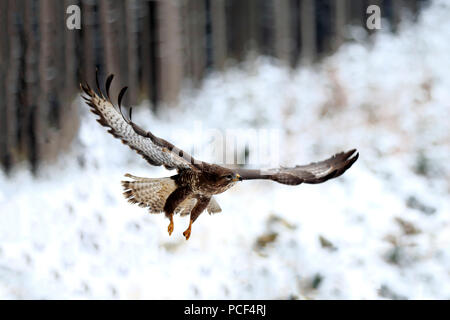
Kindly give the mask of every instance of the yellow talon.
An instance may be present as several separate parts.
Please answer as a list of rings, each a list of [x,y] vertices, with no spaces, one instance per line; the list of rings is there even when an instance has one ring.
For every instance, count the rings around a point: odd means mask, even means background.
[[[171,215],[170,220],[170,222],[168,228],[169,237],[171,235],[174,229],[173,217]]]
[[[185,237],[187,241],[190,237],[191,233],[192,220],[190,220],[189,226],[183,233],[183,234]]]

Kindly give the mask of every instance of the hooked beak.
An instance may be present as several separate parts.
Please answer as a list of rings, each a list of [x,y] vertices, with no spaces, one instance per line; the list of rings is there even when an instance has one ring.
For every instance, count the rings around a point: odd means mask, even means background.
[[[234,179],[232,180],[233,182],[242,181],[242,177],[238,174],[236,174]]]

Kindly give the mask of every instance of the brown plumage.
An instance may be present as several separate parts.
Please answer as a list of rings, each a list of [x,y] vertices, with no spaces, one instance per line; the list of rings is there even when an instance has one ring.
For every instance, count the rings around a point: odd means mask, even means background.
[[[113,104],[109,96],[109,90],[114,75],[110,75],[106,81],[106,96],[101,92],[97,79],[98,94],[87,85],[79,85],[86,96],[82,96],[90,107],[92,112],[100,117],[97,120],[100,124],[109,128],[108,132],[134,150],[152,165],[158,166],[162,165],[169,170],[177,169],[177,174],[170,177],[160,178],[142,178],[128,174],[124,175],[132,180],[122,181],[124,196],[130,202],[149,209],[150,213],[164,213],[170,220],[168,231],[170,236],[174,228],[173,219],[173,214],[190,215],[189,228],[183,233],[187,240],[190,236],[192,224],[205,209],[211,214],[222,211],[212,195],[221,193],[232,187],[237,181],[257,179],[266,179],[289,185],[297,185],[303,183],[320,183],[343,174],[358,159],[358,153],[354,150],[339,153],[326,160],[306,165],[289,168],[278,168],[266,170],[233,169],[196,160],[185,152],[177,148],[171,143],[144,130],[131,121],[131,107],[127,118],[123,113],[121,103],[126,87],[119,92],[117,109]]]

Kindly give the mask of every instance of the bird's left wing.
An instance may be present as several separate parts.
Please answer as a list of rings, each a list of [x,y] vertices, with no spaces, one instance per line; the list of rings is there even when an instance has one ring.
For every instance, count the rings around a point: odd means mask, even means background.
[[[168,169],[187,170],[185,169],[197,170],[195,159],[169,142],[152,134],[151,132],[147,132],[131,121],[131,108],[128,118],[123,115],[121,105],[121,101],[127,88],[127,86],[120,91],[118,99],[118,109],[113,104],[109,96],[109,89],[114,75],[110,75],[106,81],[106,98],[99,88],[98,78],[96,79],[97,84],[98,94],[86,84],[84,85],[80,84],[81,88],[87,96],[82,96],[90,107],[92,112],[100,117],[96,120],[102,125],[111,128],[107,131],[115,137],[121,139],[123,143],[127,145],[141,155],[152,165],[158,166],[163,165]]]
[[[359,154],[354,149],[347,152],[341,152],[323,161],[311,163],[307,165],[300,165],[290,168],[283,167],[265,170],[245,169],[235,169],[233,170],[241,176],[242,180],[263,179],[271,180],[288,185],[297,185],[303,183],[314,184],[321,183],[327,180],[340,176],[348,169],[349,169],[358,158]]]

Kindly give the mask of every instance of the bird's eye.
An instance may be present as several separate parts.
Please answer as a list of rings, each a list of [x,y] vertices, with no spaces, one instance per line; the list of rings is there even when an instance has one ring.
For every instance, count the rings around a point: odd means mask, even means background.
[[[232,178],[232,175],[230,174],[225,177],[229,180],[233,179]]]

